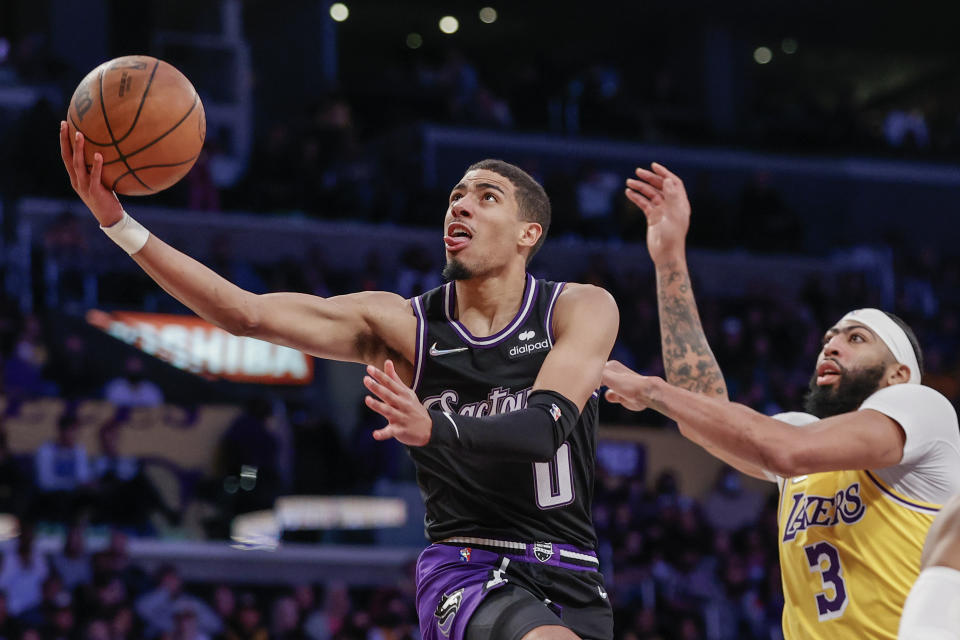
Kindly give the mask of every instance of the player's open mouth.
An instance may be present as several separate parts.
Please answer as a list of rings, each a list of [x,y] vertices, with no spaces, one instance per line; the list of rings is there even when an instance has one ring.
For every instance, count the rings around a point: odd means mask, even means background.
[[[816,371],[816,385],[821,386],[831,384],[838,380],[842,373],[842,369],[839,364],[830,360],[827,360],[819,364]]]
[[[444,237],[444,241],[447,251],[454,252],[460,251],[464,248],[471,242],[473,235],[472,230],[465,224],[458,222],[453,222],[448,226]]]

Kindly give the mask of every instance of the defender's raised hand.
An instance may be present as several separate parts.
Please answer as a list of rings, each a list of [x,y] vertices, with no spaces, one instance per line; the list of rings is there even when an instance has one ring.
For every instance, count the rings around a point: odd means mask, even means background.
[[[100,153],[94,154],[93,164],[89,172],[85,163],[83,134],[78,131],[71,145],[68,126],[64,120],[60,122],[60,141],[61,157],[71,182],[72,187],[93,214],[101,226],[108,227],[119,221],[123,216],[123,209],[115,194],[104,187],[101,181],[103,158]]]
[[[364,378],[364,384],[375,396],[365,396],[366,406],[388,419],[388,426],[372,432],[376,440],[386,440],[392,437],[409,446],[424,446],[429,442],[432,429],[432,422],[429,414],[420,402],[413,390],[404,384],[397,373],[392,360],[386,360],[383,370],[371,365],[367,365],[367,374]]]
[[[626,180],[626,196],[644,212],[648,224],[647,237],[648,250],[655,265],[682,257],[685,249],[685,239],[689,226],[691,208],[682,180],[659,163],[652,163],[652,171],[641,168],[636,169],[636,179],[632,178]]]

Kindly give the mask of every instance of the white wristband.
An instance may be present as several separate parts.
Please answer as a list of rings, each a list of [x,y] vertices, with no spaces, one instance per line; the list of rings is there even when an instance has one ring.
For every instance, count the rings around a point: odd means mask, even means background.
[[[124,210],[122,219],[109,227],[100,227],[103,232],[114,242],[129,254],[132,255],[141,250],[146,243],[150,234],[148,230],[130,216]]]

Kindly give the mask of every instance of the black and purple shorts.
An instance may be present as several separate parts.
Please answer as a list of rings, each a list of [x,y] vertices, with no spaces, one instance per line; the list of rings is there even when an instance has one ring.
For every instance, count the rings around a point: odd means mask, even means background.
[[[521,543],[475,538],[451,538],[427,547],[420,555],[417,565],[417,604],[422,640],[464,640],[471,617],[487,596],[508,585],[521,588],[528,592],[556,616],[555,624],[565,624],[583,638],[612,638],[612,614],[595,552],[564,544],[548,543]]]

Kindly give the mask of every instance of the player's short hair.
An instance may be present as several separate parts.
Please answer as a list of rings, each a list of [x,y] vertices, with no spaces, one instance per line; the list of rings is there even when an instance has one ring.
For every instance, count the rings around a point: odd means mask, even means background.
[[[467,172],[478,170],[487,170],[498,174],[509,180],[514,186],[521,220],[539,223],[542,229],[542,234],[527,256],[527,264],[533,258],[545,241],[551,221],[551,207],[549,199],[543,187],[531,176],[519,167],[499,159],[484,159],[469,166]]]
[[[907,323],[898,316],[888,311],[883,312],[903,330],[907,337],[915,354],[920,371],[915,373],[922,378],[924,370],[924,361],[921,347],[915,333]]]

